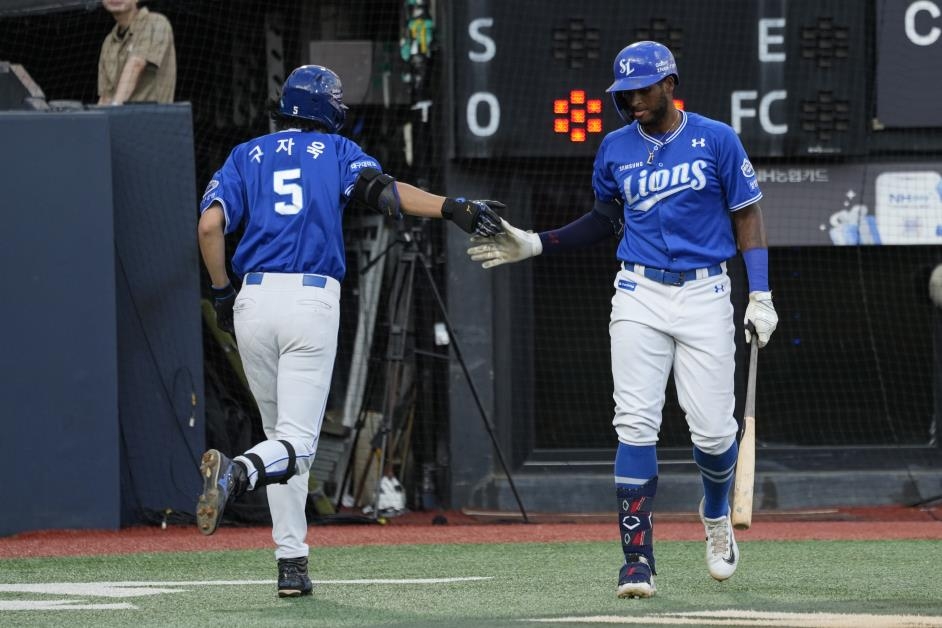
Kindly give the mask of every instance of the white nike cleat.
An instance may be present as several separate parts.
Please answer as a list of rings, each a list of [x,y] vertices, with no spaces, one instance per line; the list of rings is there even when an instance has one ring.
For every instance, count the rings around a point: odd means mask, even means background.
[[[739,557],[739,552],[734,536],[733,529],[729,515],[714,519],[704,517],[704,502],[701,498],[699,513],[705,529],[706,539],[706,561],[710,575],[718,581],[722,581],[732,576],[737,568]]]

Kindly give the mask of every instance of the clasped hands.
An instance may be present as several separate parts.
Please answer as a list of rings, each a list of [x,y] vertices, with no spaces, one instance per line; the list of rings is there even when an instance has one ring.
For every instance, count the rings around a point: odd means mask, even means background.
[[[501,218],[502,231],[493,236],[475,235],[470,238],[472,246],[466,250],[472,261],[481,262],[482,267],[486,269],[509,263],[517,262],[542,254],[542,242],[538,234],[522,230],[510,224],[505,219]]]

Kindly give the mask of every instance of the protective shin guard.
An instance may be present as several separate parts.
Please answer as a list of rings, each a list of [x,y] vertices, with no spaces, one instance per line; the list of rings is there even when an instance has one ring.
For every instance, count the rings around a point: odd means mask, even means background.
[[[616,486],[619,508],[619,524],[623,549],[626,558],[630,563],[629,555],[640,555],[646,558],[651,568],[652,573],[656,575],[653,548],[653,508],[658,479],[656,475],[643,485],[635,487],[623,486]]]

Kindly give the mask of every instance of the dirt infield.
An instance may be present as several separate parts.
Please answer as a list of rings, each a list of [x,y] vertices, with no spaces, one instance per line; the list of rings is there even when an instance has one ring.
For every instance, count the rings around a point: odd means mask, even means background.
[[[442,513],[416,512],[389,519],[385,525],[374,523],[333,523],[311,526],[307,540],[313,547],[412,544],[601,541],[618,539],[614,515],[529,515],[530,523],[521,523],[519,513],[449,512]],[[195,526],[172,525],[164,529],[157,526],[140,526],[111,531],[87,530],[63,530],[31,532],[0,538],[0,559],[38,557],[119,554],[148,552],[206,551],[273,547],[270,527],[223,527],[212,537],[201,536]],[[737,540],[861,540],[916,539],[942,540],[942,505],[931,508],[886,508],[757,513],[751,529],[737,532]],[[703,529],[695,514],[664,513],[656,516],[656,539],[661,540],[702,540]],[[445,518],[446,523],[434,524],[436,516]]]

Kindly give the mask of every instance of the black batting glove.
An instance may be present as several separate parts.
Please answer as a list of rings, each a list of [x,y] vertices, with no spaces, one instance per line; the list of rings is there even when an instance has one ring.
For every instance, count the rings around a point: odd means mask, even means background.
[[[469,200],[462,198],[446,198],[441,210],[443,218],[451,220],[465,232],[486,237],[493,236],[503,232],[500,216],[496,210],[505,209],[505,205],[497,201],[491,200]]]
[[[498,201],[490,200],[475,200],[470,202],[482,208],[477,217],[477,223],[475,227],[474,234],[479,236],[490,237],[498,234],[504,231],[502,224],[501,217],[496,210],[502,210],[506,208],[504,204]]]
[[[233,308],[237,293],[231,283],[222,288],[211,287],[213,298],[213,306],[215,311],[217,327],[222,330],[234,336],[235,335],[233,315]]]

